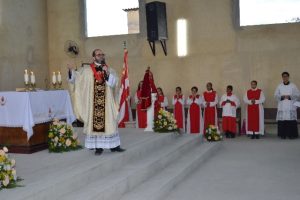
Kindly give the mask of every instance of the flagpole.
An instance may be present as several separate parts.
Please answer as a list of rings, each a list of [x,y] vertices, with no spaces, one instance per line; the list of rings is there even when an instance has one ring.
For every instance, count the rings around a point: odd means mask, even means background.
[[[123,41],[123,45],[124,49],[127,49],[127,46],[126,41]]]

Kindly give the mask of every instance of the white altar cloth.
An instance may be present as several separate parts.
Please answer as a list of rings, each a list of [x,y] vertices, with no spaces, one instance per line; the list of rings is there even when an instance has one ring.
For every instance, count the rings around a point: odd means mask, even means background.
[[[22,127],[25,132],[27,132],[27,138],[29,139],[33,134],[33,126],[36,124],[48,122],[53,120],[53,118],[62,119],[66,119],[67,123],[71,123],[76,120],[76,118],[73,112],[72,106],[69,94],[67,90],[56,90],[54,91],[49,91],[27,92],[0,92],[0,126],[5,127]]]

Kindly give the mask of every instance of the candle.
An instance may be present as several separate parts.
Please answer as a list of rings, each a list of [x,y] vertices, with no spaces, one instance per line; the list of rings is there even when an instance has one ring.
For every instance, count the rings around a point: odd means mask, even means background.
[[[29,81],[29,77],[27,69],[25,69],[24,78],[25,85],[26,83],[27,85]]]
[[[52,83],[55,84],[56,84],[56,76],[55,72],[53,72],[52,79]]]
[[[60,84],[62,82],[61,75],[60,71],[58,71],[57,80]]]
[[[32,85],[33,84],[35,84],[35,76],[33,72],[31,70],[31,76],[30,77]]]

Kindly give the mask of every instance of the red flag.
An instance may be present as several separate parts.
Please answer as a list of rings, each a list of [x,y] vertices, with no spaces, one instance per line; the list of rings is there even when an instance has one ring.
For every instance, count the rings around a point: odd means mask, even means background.
[[[132,115],[129,100],[130,94],[129,85],[128,66],[128,52],[126,48],[124,51],[124,59],[122,75],[121,80],[120,96],[119,119],[119,128],[123,128],[125,127],[125,123],[124,122],[130,121]]]

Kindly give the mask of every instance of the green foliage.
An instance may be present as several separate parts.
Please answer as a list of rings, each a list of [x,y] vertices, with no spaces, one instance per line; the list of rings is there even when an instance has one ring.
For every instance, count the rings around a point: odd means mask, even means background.
[[[205,136],[206,140],[211,142],[212,141],[218,141],[222,140],[222,136],[219,131],[218,128],[213,125],[209,125],[207,129],[206,127]]]
[[[175,120],[173,114],[161,108],[158,113],[158,114],[156,118],[154,121],[154,128],[153,128],[155,132],[163,133],[168,132],[178,132],[179,134],[179,130]]]
[[[82,145],[79,145],[79,140],[77,134],[73,133],[73,129],[71,125],[64,123],[66,122],[61,122],[58,120],[56,118],[50,126],[50,128],[48,132],[48,140],[49,152],[54,152],[58,153],[70,151],[75,150],[82,149]]]
[[[10,159],[8,153],[7,154],[8,150],[6,147],[2,147],[4,148],[0,149],[0,190],[4,189],[19,187],[22,185],[18,185],[18,181],[19,183],[22,179],[18,177],[17,178],[16,167],[16,162],[14,159]]]

